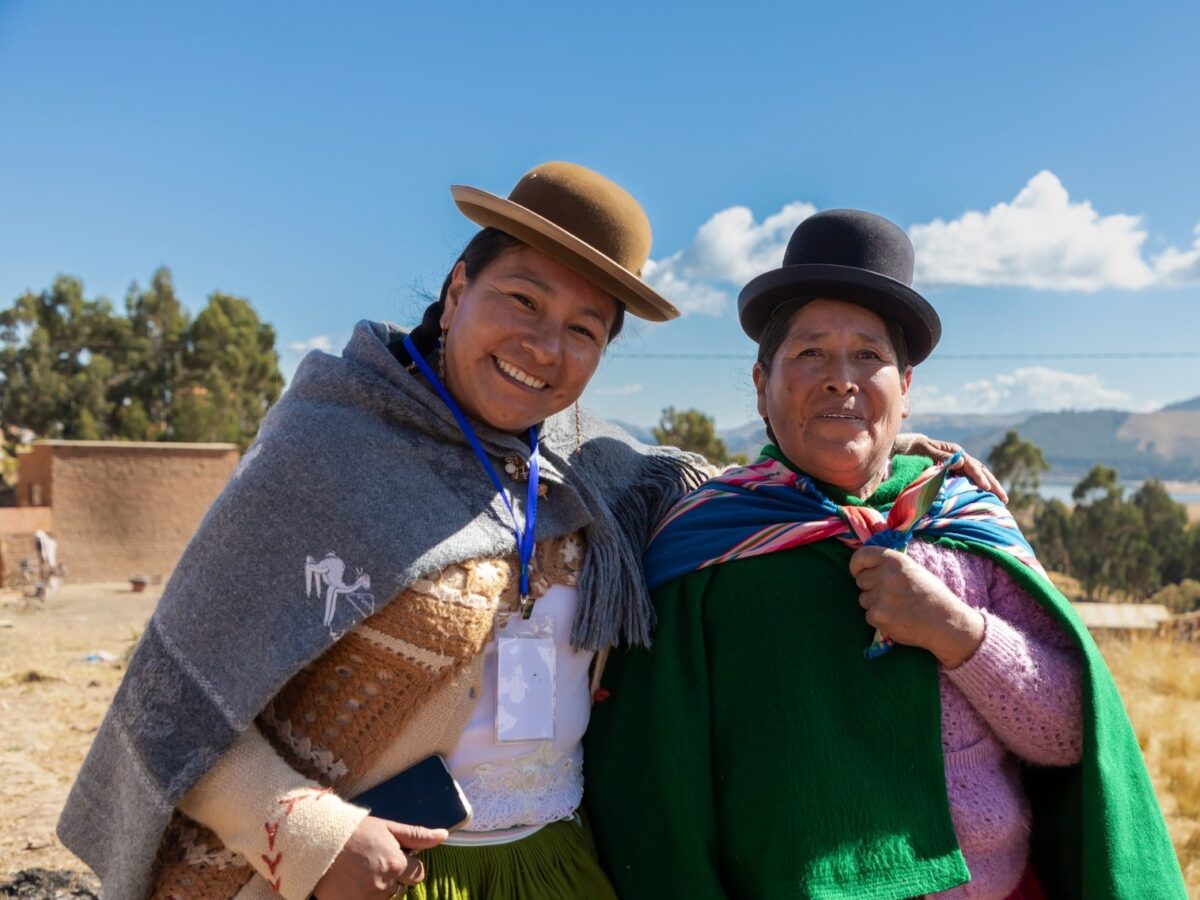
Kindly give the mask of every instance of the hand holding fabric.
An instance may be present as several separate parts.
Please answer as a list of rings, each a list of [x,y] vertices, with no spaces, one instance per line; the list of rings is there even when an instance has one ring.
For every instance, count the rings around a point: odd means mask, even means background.
[[[314,893],[317,900],[362,900],[366,898],[387,898],[393,896],[400,887],[421,882],[425,874],[422,862],[405,849],[421,849],[438,845],[449,836],[445,829],[428,829],[369,816],[361,822],[329,869],[315,886]]]
[[[921,647],[933,653],[944,667],[953,669],[967,660],[979,646],[984,636],[985,620],[981,613],[960,600],[937,578],[903,553],[876,546],[863,546],[851,556],[850,571],[861,591],[859,601],[866,612],[866,621],[897,643]]]
[[[982,489],[996,495],[1002,502],[1007,503],[1009,496],[999,481],[983,462],[966,453],[961,445],[953,442],[935,439],[921,433],[901,433],[896,436],[893,449],[894,454],[921,455],[931,458],[935,464],[951,457],[956,453],[962,454],[959,460],[951,465],[950,470],[956,474],[967,478]]]

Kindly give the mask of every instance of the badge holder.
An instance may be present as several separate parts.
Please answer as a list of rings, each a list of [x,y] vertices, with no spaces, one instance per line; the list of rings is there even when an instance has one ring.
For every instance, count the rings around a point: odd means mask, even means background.
[[[497,695],[495,729],[497,742],[507,742],[554,739],[555,723],[555,679],[556,653],[553,616],[532,616],[526,612],[499,613],[496,620],[497,669]]]

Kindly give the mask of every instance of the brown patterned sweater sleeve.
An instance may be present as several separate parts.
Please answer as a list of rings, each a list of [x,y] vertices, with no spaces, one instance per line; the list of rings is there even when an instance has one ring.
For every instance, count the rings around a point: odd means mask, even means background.
[[[305,900],[339,853],[355,829],[367,814],[367,810],[343,800],[333,790],[301,775],[280,757],[256,726],[251,726],[220,761],[184,796],[179,808],[195,821],[210,828],[228,849],[238,852],[276,892],[289,900]]]

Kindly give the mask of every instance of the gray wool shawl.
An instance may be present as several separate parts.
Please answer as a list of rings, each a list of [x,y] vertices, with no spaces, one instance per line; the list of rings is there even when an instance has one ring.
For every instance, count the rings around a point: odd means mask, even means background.
[[[392,326],[362,321],[340,357],[314,352],[303,360],[287,392],[265,418],[256,440],[190,540],[130,661],[129,667],[70,794],[57,828],[61,841],[97,872],[108,898],[144,897],[164,830],[177,803],[297,671],[320,656],[337,638],[402,592],[412,582],[463,560],[513,555],[516,545],[507,509],[441,399],[394,357],[388,346],[401,333]],[[647,644],[654,618],[640,563],[649,531],[681,494],[702,480],[696,456],[641,444],[619,429],[585,414],[578,449],[575,416],[569,411],[543,422],[540,433],[541,477],[548,490],[539,504],[536,537],[543,540],[584,529],[588,550],[579,585],[581,604],[571,637],[577,647],[600,650],[622,640]],[[503,480],[503,457],[530,454],[525,439],[477,425],[476,432]],[[509,483],[520,507],[525,503],[520,484]]]

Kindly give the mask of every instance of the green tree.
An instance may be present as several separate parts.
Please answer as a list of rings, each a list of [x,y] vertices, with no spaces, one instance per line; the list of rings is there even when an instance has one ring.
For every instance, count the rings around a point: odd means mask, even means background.
[[[249,446],[267,409],[279,398],[284,383],[278,369],[274,328],[262,321],[246,299],[215,292],[190,328],[189,351],[184,356],[179,398],[173,405],[170,421],[172,437],[177,440],[225,440]]]
[[[720,465],[729,463],[730,459],[726,445],[716,434],[714,419],[695,409],[678,411],[672,406],[664,408],[658,424],[651,432],[659,445],[668,445],[701,454],[711,462]]]
[[[6,426],[28,429],[43,438],[90,439],[109,437],[109,422],[115,407],[108,396],[117,383],[117,369],[108,352],[128,342],[128,322],[115,314],[108,300],[85,300],[80,280],[61,275],[49,289],[38,294],[29,292],[19,297],[9,309],[0,310],[0,406]]]
[[[1200,521],[1189,526],[1185,536],[1184,559],[1184,574],[1185,578],[1200,580]]]
[[[1148,538],[1144,519],[1138,506],[1124,501],[1116,470],[1097,464],[1073,489],[1072,495],[1077,503],[1071,517],[1071,542],[1069,550],[1075,576],[1079,578],[1088,599],[1102,599],[1117,590],[1142,599],[1159,586],[1159,556]]]
[[[988,454],[987,463],[999,480],[1004,484],[1009,496],[1008,506],[1015,514],[1026,513],[1034,508],[1039,500],[1038,490],[1041,474],[1050,469],[1039,447],[1032,443],[1021,439],[1017,431],[1011,429],[999,444],[995,445]]]
[[[149,288],[142,292],[135,282],[126,294],[126,313],[132,330],[126,374],[128,380],[117,416],[116,429],[121,436],[136,440],[155,440],[166,434],[173,406],[178,401],[177,392],[185,377],[184,356],[190,337],[190,319],[175,292],[170,270],[161,267],[153,274]]]
[[[1070,509],[1061,500],[1052,499],[1038,506],[1034,514],[1034,525],[1032,539],[1039,560],[1046,569],[1067,574],[1073,573],[1069,548],[1072,540],[1071,530],[1072,526]]]
[[[1172,499],[1161,482],[1152,479],[1143,483],[1130,501],[1140,510],[1145,527],[1147,540],[1155,550],[1160,560],[1158,568],[1163,583],[1178,583],[1185,577],[1187,570],[1188,541],[1187,532],[1188,524],[1186,507]]]
[[[214,441],[230,441],[247,446],[267,409],[278,397],[282,388],[273,328],[261,322],[247,300],[216,292],[193,322],[175,293],[169,269],[156,270],[146,291],[132,285],[125,299],[125,315],[117,314],[106,299],[86,300],[80,279],[60,275],[47,291],[21,295],[9,309],[0,310],[0,398],[6,441],[13,442],[22,429],[48,438]]]

